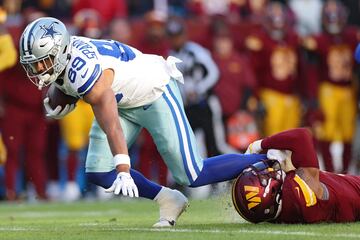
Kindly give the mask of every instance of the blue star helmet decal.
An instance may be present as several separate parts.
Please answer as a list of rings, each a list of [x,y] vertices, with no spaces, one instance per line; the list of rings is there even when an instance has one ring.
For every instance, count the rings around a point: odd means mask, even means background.
[[[57,32],[54,28],[54,23],[56,22],[54,22],[47,27],[45,25],[41,26],[40,27],[46,32],[42,35],[41,39],[47,37],[51,37],[53,40],[55,35],[61,35],[61,33]]]

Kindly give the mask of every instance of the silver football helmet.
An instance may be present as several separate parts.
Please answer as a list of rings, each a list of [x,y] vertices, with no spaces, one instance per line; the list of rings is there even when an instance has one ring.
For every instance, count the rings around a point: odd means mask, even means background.
[[[30,23],[25,29],[20,39],[20,61],[24,68],[30,80],[40,89],[54,82],[64,70],[70,58],[70,36],[64,24],[60,20],[49,17],[42,17]]]

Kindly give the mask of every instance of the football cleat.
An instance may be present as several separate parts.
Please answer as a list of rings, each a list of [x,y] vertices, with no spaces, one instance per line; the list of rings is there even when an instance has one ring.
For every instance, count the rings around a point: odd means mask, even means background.
[[[79,185],[75,182],[74,181],[70,181],[66,183],[65,188],[63,194],[62,200],[65,202],[73,202],[79,200],[81,197],[81,193]]]
[[[154,200],[159,203],[160,209],[160,218],[158,222],[153,225],[153,227],[171,227],[175,226],[177,220],[180,215],[185,211],[188,206],[188,200],[181,192],[177,190],[173,190],[165,187],[163,187]]]
[[[50,200],[55,201],[59,200],[61,196],[62,195],[60,186],[58,182],[56,181],[49,181],[47,185],[47,187],[46,192],[50,199]]]
[[[170,227],[176,226],[175,225],[175,223],[177,222],[173,221],[164,220],[160,220],[152,226],[155,228]]]

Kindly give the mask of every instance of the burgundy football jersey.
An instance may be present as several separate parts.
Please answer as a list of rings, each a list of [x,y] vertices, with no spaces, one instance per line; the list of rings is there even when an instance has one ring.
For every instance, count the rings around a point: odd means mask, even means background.
[[[319,179],[322,184],[325,185],[328,191],[328,200],[322,200],[318,199],[305,181],[298,176],[295,171],[291,171],[286,174],[282,190],[282,209],[278,217],[274,222],[295,223],[310,223],[326,221],[327,222],[348,222],[360,220],[360,176],[344,175],[321,171],[319,173]],[[293,164],[296,168],[318,168],[318,160],[310,132],[304,128],[298,128],[285,131],[263,139],[261,145],[263,149],[286,149],[292,151],[291,159]]]
[[[298,48],[299,50],[299,43],[298,36],[293,32],[288,32],[285,38],[280,41],[273,40],[264,30],[252,33],[246,40],[252,63],[252,65],[255,71],[256,77],[259,82],[259,87],[266,88],[287,94],[292,94],[297,91],[298,87],[301,86],[300,71],[300,62]]]
[[[358,42],[358,38],[357,37],[358,33],[357,29],[351,27],[347,27],[342,34],[338,35],[332,35],[324,33],[316,37],[315,39],[317,43],[318,47],[316,51],[320,56],[320,75],[321,81],[327,81],[337,85],[344,85],[348,86],[351,85],[355,63],[353,55]]]
[[[278,222],[293,223],[311,223],[324,221],[329,222],[347,222],[360,220],[360,176],[342,175],[326,172],[320,172],[320,181],[327,187],[329,194],[329,200],[323,200],[317,199],[315,195],[312,191],[298,175],[296,175],[295,171],[290,171],[286,176],[282,191],[282,210],[276,221]]]

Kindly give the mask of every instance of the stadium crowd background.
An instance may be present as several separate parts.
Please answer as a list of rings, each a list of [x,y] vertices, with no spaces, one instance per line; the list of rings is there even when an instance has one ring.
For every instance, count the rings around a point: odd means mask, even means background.
[[[184,95],[185,107],[192,120],[200,125],[196,133],[204,154],[210,155],[245,150],[248,143],[258,138],[292,127],[306,126],[312,129],[316,138],[322,133],[318,126],[325,120],[319,106],[318,90],[321,80],[321,70],[321,54],[317,55],[313,43],[317,36],[323,34],[322,10],[325,0],[296,0],[280,1],[285,7],[286,23],[281,31],[292,32],[296,35],[296,42],[278,41],[295,49],[296,57],[285,51],[285,62],[297,69],[289,87],[271,86],[271,81],[264,82],[266,71],[266,51],[272,51],[274,46],[257,33],[266,27],[268,34],[277,27],[270,24],[279,16],[266,10],[271,1],[261,0],[148,0],[70,0],[66,1],[54,0],[2,0],[1,4],[0,23],[0,111],[2,139],[7,153],[4,165],[0,166],[0,199],[11,201],[28,200],[54,200],[73,201],[83,197],[93,197],[108,198],[101,189],[96,189],[87,183],[83,175],[86,152],[87,136],[93,116],[88,106],[82,102],[78,103],[77,110],[64,119],[59,121],[45,118],[42,101],[45,91],[40,91],[30,82],[18,61],[18,53],[11,52],[11,46],[6,40],[10,34],[14,47],[18,50],[18,40],[26,24],[40,16],[52,16],[64,21],[72,34],[96,38],[110,38],[133,46],[145,53],[156,54],[166,57],[171,53],[180,52],[174,47],[178,36],[183,35],[186,41],[192,41],[207,49],[216,65],[218,76],[200,97],[188,94]],[[358,173],[360,145],[357,134],[353,135],[350,142],[328,141],[323,144],[319,141],[319,156],[323,159],[334,159],[334,166],[323,160],[322,168],[332,171]],[[143,132],[131,152],[133,166],[150,178],[164,185],[174,185],[148,133]],[[263,94],[263,89],[272,89],[286,95],[275,107],[283,102],[299,101],[291,108],[297,111],[274,112],[275,116],[283,114],[286,120],[278,126],[269,123],[266,117],[272,110],[266,99],[273,93]],[[357,27],[360,23],[360,0],[344,0],[346,25],[354,34],[352,40],[343,43],[351,45],[351,61],[358,38]],[[348,86],[350,92],[357,92],[358,69],[353,61]],[[195,94],[208,70],[207,68],[195,82],[195,74],[185,73],[185,86],[189,77]],[[283,63],[280,59],[274,73],[281,77]],[[212,140],[208,140],[207,128],[201,129],[202,124],[210,126]],[[209,105],[210,112],[201,112],[204,101]],[[357,133],[357,122],[354,118],[352,132]],[[0,159],[5,151],[0,145]],[[327,157],[324,148],[330,148]],[[355,96],[357,110],[359,105]],[[220,100],[214,102],[213,97]]]

